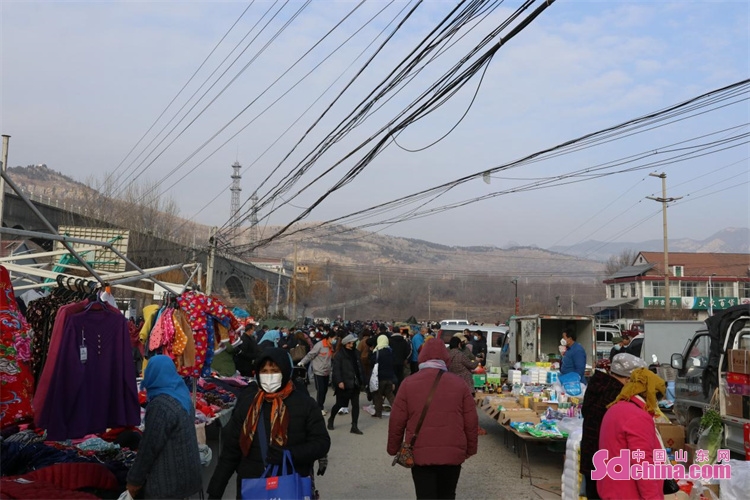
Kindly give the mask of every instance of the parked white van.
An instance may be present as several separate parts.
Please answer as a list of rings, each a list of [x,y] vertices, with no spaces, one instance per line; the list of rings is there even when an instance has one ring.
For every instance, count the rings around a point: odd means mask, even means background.
[[[456,333],[463,332],[466,328],[472,333],[478,331],[482,332],[487,343],[487,350],[486,367],[500,366],[501,351],[504,343],[505,337],[509,331],[509,327],[504,325],[496,326],[494,324],[486,325],[471,325],[467,324],[455,325],[441,325],[441,337],[446,345],[450,342],[450,338]]]
[[[451,326],[458,325],[469,326],[470,324],[471,323],[467,320],[463,319],[450,319],[446,320],[442,320],[440,323],[441,327],[446,326]]]

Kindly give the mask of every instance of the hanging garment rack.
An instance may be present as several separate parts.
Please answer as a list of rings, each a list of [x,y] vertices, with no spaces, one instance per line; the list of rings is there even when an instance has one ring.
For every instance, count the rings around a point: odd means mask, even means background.
[[[71,237],[60,235],[53,225],[51,224],[11,178],[5,169],[0,169],[0,176],[24,202],[48,229],[51,234],[38,232],[20,230],[0,227],[0,234],[7,234],[60,241],[68,250],[87,270],[102,286],[105,286],[105,280],[73,247],[71,243],[77,243],[104,247],[113,252],[136,270],[142,273],[146,273],[141,268],[134,263],[111,243],[104,242]],[[168,289],[164,284],[153,276],[148,276],[149,279],[163,288]]]
[[[154,290],[126,286],[126,283],[141,281],[150,281],[150,275],[163,273],[171,270],[199,265],[192,263],[190,264],[179,264],[144,270],[140,274],[136,271],[129,271],[121,273],[117,273],[103,274],[102,276],[110,286],[126,290],[149,295],[153,295]],[[55,279],[59,276],[66,278],[72,278],[81,279],[81,276],[63,273],[58,273],[47,270],[32,268],[28,266],[5,263],[2,265],[15,274]],[[13,288],[17,290],[21,290],[45,287],[57,287],[57,282],[50,282],[46,283],[36,283],[28,285],[21,285]]]

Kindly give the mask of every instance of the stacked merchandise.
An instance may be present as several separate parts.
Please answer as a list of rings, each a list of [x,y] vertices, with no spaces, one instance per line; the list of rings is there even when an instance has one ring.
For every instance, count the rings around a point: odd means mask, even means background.
[[[580,494],[582,477],[579,471],[580,455],[580,444],[582,436],[582,427],[578,428],[570,432],[567,439],[563,473],[562,476],[562,500],[578,500]]]
[[[161,306],[153,305],[145,307],[143,311],[144,323],[140,333],[140,339],[148,349],[146,357],[156,354],[164,354],[170,356],[175,362],[181,375],[197,378],[210,376],[212,359],[216,348],[220,343],[222,338],[230,338],[230,332],[239,328],[240,324],[230,310],[218,299],[198,292],[188,291]]]
[[[510,384],[521,384],[522,382],[522,374],[521,370],[510,369],[509,371],[508,369],[508,377],[507,382]]]

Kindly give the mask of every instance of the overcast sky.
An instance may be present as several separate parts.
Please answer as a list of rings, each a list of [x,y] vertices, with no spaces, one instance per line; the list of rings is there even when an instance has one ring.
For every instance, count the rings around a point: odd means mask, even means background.
[[[121,189],[134,179],[160,184],[160,190],[178,201],[182,216],[219,227],[229,219],[231,164],[242,163],[242,202],[257,188],[262,199],[330,133],[457,3],[453,1],[425,1],[287,159],[287,154],[360,69],[412,3],[371,1],[356,9],[357,2],[205,2],[42,2],[2,1],[1,132],[11,135],[9,166],[43,163],[78,180],[111,178]],[[402,148],[415,150],[428,146],[456,127],[447,137],[421,152],[408,152],[391,143],[353,180],[321,202],[305,221],[326,221],[500,165],[575,138],[666,107],[750,77],[750,5],[747,1],[647,2],[558,0],[495,54],[481,82],[479,72],[442,107],[405,129],[397,139]],[[575,183],[504,194],[427,217],[368,227],[385,233],[456,245],[569,245],[585,240],[638,241],[662,237],[661,205],[645,197],[661,195],[661,180],[648,176],[648,171],[666,172],[668,196],[684,197],[669,209],[669,237],[703,239],[721,228],[750,226],[750,147],[743,138],[697,158],[594,179],[578,176]],[[348,222],[353,225],[374,223],[480,197],[646,153],[654,156],[635,162],[631,158],[613,170],[624,170],[663,158],[664,151],[750,133],[750,109],[745,93],[738,102],[690,119],[570,154],[492,174],[487,184],[480,176],[434,199],[418,200],[395,211]],[[507,0],[487,17],[468,24],[451,41],[456,43],[328,151],[284,195],[273,198],[260,212],[261,224],[286,224],[333,186],[374,144],[360,150],[292,200],[293,196],[380,129],[517,8],[520,2]],[[292,65],[353,9],[353,13],[283,77]]]

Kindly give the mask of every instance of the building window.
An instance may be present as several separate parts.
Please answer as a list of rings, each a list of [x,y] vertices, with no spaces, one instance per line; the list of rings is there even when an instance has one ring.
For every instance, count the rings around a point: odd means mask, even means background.
[[[739,283],[739,294],[741,298],[750,298],[750,282],[743,282]]]
[[[615,297],[615,285],[610,285],[609,288],[610,294],[610,298],[614,299]]]
[[[634,298],[638,296],[637,291],[637,287],[636,283],[631,283],[630,286],[630,296]]]
[[[686,297],[694,297],[698,296],[698,282],[682,281],[680,284],[680,295]]]
[[[625,284],[620,284],[620,297],[623,298],[627,297],[627,293],[626,286]]]
[[[677,277],[681,277],[684,276],[684,266],[673,266],[673,276]]]
[[[665,286],[664,281],[651,281],[651,296],[656,297],[663,297],[665,294]]]

